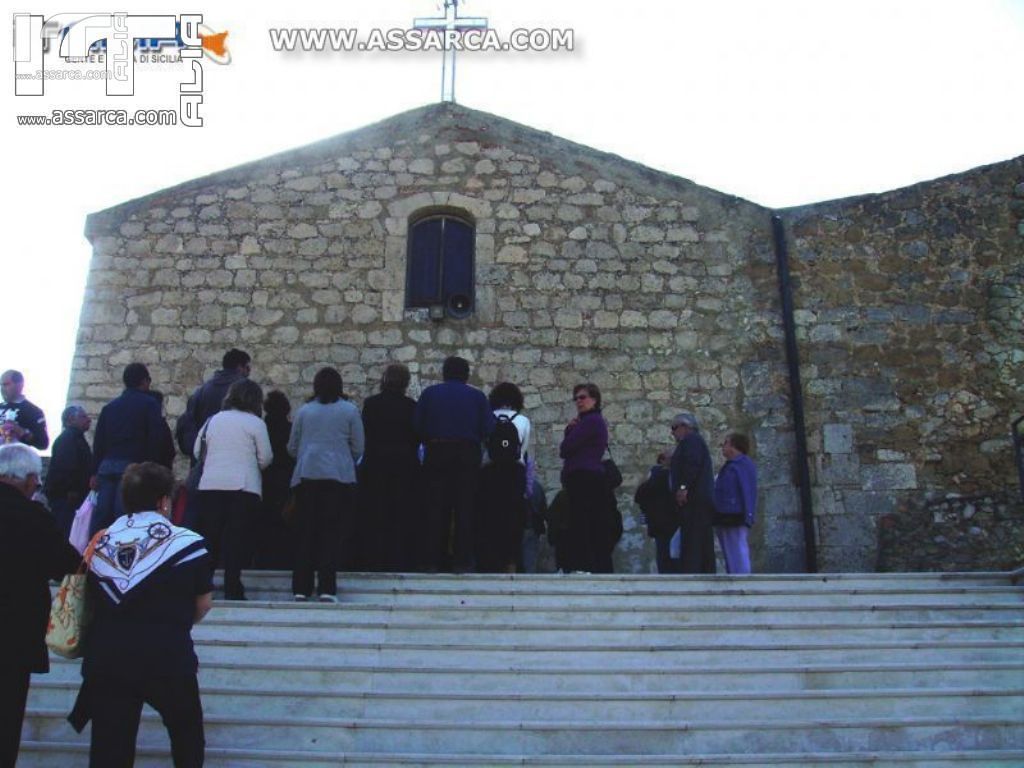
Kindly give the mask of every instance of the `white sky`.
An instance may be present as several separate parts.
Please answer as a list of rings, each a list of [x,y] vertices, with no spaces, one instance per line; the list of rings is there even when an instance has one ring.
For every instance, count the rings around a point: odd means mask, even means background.
[[[460,14],[485,17],[502,36],[517,28],[573,28],[577,50],[563,53],[467,53],[459,56],[457,101],[769,206],[778,207],[894,188],[1024,154],[1024,0],[770,0],[656,0],[616,3],[598,0],[467,0]],[[11,35],[4,36],[5,87],[0,134],[5,175],[4,311],[0,369],[18,368],[27,375],[26,395],[46,410],[53,437],[59,430],[90,248],[82,235],[85,217],[92,212],[216,171],[346,131],[439,99],[440,53],[279,53],[271,48],[267,28],[293,26],[379,28],[408,27],[414,17],[439,15],[440,0],[299,0],[269,4],[220,0],[180,7],[162,2],[122,2],[93,10],[156,13],[200,12],[214,32],[227,30],[232,62],[223,67],[204,59],[204,127],[19,127],[14,116],[70,108],[176,108],[181,69],[135,66],[136,96],[107,98],[99,81],[50,81],[43,97],[14,97]],[[19,7],[20,11],[50,16],[65,7]]]

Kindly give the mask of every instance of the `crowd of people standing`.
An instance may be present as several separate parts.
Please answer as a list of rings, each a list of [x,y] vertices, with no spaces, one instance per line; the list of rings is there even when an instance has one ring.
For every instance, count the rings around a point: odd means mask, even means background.
[[[611,457],[600,389],[589,381],[572,387],[573,417],[565,427],[559,447],[562,487],[548,505],[531,450],[531,426],[518,385],[500,381],[487,395],[469,384],[470,363],[456,356],[444,360],[441,382],[425,388],[417,401],[407,395],[411,372],[401,363],[386,366],[378,393],[366,399],[362,413],[345,394],[341,373],[328,365],[315,373],[311,397],[294,412],[282,391],[264,392],[250,377],[252,360],[244,351],[229,350],[216,374],[193,392],[172,436],[146,366],[132,362],[123,370],[124,391],[100,410],[91,447],[85,437],[93,421],[79,405],[65,408],[45,487],[51,515],[37,503],[42,466],[38,452],[49,444],[44,415],[23,396],[24,377],[14,370],[3,373],[0,412],[0,534],[15,545],[0,577],[3,601],[17,616],[0,655],[0,765],[16,760],[30,674],[47,670],[44,638],[50,581],[75,570],[82,558],[68,543],[69,527],[86,497],[96,493],[90,528],[89,588],[94,597],[95,619],[84,646],[83,683],[70,720],[77,730],[92,721],[90,766],[131,765],[142,704],[156,708],[167,726],[176,765],[202,765],[205,738],[190,628],[210,610],[215,566],[223,566],[225,597],[244,601],[244,567],[291,568],[294,600],[336,602],[338,570],[505,572],[535,569],[538,538],[546,532],[562,572],[608,573],[623,528],[614,490],[622,481]],[[669,424],[675,449],[663,451],[635,495],[656,546],[659,573],[714,573],[716,535],[729,573],[750,573],[748,534],[756,516],[757,476],[746,435],[731,432],[721,445],[725,463],[716,476],[696,415],[683,411]],[[193,464],[187,483],[177,485],[172,472],[175,440]]]

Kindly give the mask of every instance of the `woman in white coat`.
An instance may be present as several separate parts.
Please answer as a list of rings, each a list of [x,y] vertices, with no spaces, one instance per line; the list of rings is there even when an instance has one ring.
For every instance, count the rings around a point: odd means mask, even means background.
[[[197,437],[193,454],[200,459],[205,451],[202,474],[198,486],[199,518],[197,527],[206,540],[214,569],[219,559],[223,561],[225,598],[229,600],[246,600],[240,576],[241,570],[247,563],[250,533],[258,515],[262,491],[261,471],[271,463],[273,456],[267,428],[262,418],[262,389],[249,379],[241,379],[231,385],[224,400],[223,409],[208,420]]]

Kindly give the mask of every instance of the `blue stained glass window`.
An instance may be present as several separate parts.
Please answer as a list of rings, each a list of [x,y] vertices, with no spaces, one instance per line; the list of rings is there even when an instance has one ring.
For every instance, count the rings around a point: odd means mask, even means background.
[[[410,228],[408,256],[406,307],[424,307],[441,304],[453,312],[453,306],[467,305],[472,308],[474,293],[474,227],[462,219],[449,215],[434,215],[417,220]]]

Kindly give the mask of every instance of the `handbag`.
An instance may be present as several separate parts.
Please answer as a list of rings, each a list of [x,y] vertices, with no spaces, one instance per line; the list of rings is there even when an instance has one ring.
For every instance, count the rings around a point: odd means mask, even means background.
[[[623,482],[623,478],[622,474],[610,452],[610,447],[606,448],[609,457],[602,461],[602,466],[605,476],[606,481],[610,490],[614,490],[620,487]]]
[[[91,524],[91,520],[97,503],[98,495],[96,491],[90,491],[76,512],[69,535],[69,541],[80,554],[84,553],[89,543],[89,536],[88,532]]]
[[[87,594],[87,572],[95,551],[96,544],[102,536],[106,534],[106,528],[95,534],[85,549],[82,562],[75,573],[65,575],[52,601],[45,641],[49,649],[56,654],[69,659],[81,658],[84,638],[92,613]]]

